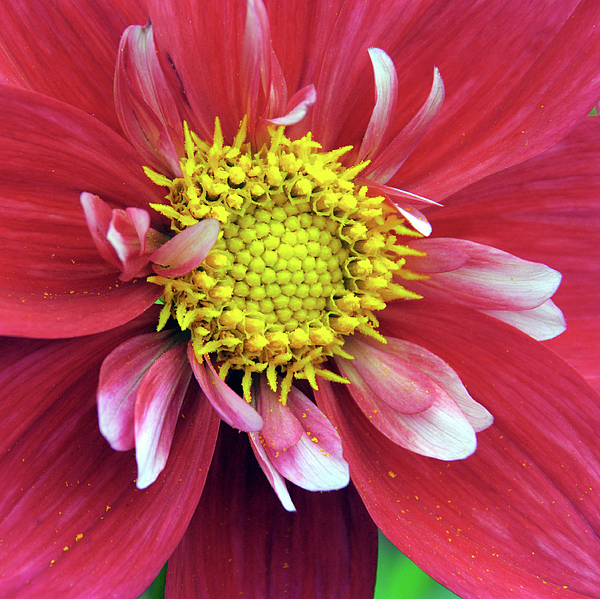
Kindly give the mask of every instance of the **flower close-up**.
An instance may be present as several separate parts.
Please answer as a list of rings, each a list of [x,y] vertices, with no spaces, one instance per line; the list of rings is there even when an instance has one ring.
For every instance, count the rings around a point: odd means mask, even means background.
[[[166,598],[373,598],[379,530],[426,573],[462,598],[600,598],[600,251],[600,118],[589,114],[600,99],[600,6],[596,1],[438,0],[285,0],[8,0],[0,6],[0,354],[0,474],[0,598],[138,598],[167,562]]]

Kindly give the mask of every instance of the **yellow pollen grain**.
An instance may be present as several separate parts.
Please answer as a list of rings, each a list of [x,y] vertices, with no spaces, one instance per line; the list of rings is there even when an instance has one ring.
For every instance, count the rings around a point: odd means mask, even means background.
[[[410,251],[397,242],[408,229],[382,196],[370,196],[368,188],[352,181],[367,164],[346,168],[341,163],[350,146],[325,153],[310,134],[296,141],[286,138],[283,127],[269,129],[270,142],[258,150],[246,141],[246,119],[231,145],[227,145],[217,119],[212,145],[202,140],[184,125],[186,157],[181,160],[182,177],[171,180],[146,168],[145,172],[155,184],[168,188],[167,204],[155,205],[156,210],[171,220],[172,231],[178,232],[206,218],[216,218],[221,224],[220,237],[199,268],[181,277],[150,276],[147,280],[164,287],[159,331],[171,316],[191,335],[193,348],[198,358],[214,353],[224,379],[231,370],[242,370],[243,397],[250,402],[253,373],[265,373],[272,389],[279,389],[284,404],[294,378],[306,379],[316,390],[316,377],[347,384],[347,380],[319,366],[334,355],[352,358],[343,349],[345,337],[359,331],[383,342],[374,313],[383,309],[390,300],[416,296],[393,281],[395,276],[404,274],[402,253]]]

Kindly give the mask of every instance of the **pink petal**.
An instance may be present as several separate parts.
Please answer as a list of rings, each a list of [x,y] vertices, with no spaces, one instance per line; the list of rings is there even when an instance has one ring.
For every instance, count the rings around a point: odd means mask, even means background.
[[[400,206],[396,206],[398,211],[408,222],[414,229],[426,237],[432,233],[432,227],[423,213],[412,206],[407,206],[405,209]]]
[[[597,433],[599,396],[559,357],[515,329],[471,310],[422,300],[404,303],[385,311],[381,330],[424,346],[451,364],[475,398],[485,403],[496,419],[493,427],[479,435],[478,452],[466,461],[442,465],[398,450],[372,427],[347,396],[339,395],[321,406],[340,431],[355,483],[377,524],[398,547],[450,589],[468,599],[481,596],[481,578],[497,597],[508,597],[516,587],[524,598],[550,598],[563,593],[565,585],[573,597],[598,597],[600,563],[600,501],[595,489],[600,488],[600,451]]]
[[[376,566],[377,540],[376,530],[353,487],[327,493],[310,493],[294,487],[290,491],[298,511],[290,514],[284,510],[256,464],[244,435],[223,427],[200,504],[184,538],[169,560],[166,596],[181,599],[196,599],[203,596],[224,599],[238,599],[245,596],[264,599],[279,599],[286,596],[310,599],[329,597],[366,598],[373,596]]]
[[[282,475],[278,472],[261,443],[260,434],[251,432],[247,434],[257,462],[280,502],[282,507],[289,512],[295,512],[296,508],[289,494],[285,480]]]
[[[203,363],[199,363],[195,355],[190,341],[187,351],[188,358],[195,376],[202,390],[206,395],[208,399],[221,418],[231,426],[243,431],[250,432],[261,430],[264,424],[263,420],[256,410],[225,383],[217,374],[209,358],[204,359]]]
[[[135,444],[138,473],[136,483],[137,489],[144,489],[155,481],[166,465],[183,401],[188,389],[192,373],[186,358],[186,344],[180,344],[161,355],[152,365],[144,377],[139,388],[135,402]]]
[[[163,331],[132,337],[112,351],[103,362],[100,372],[97,393],[99,430],[112,448],[118,451],[125,451],[133,448],[135,444],[134,435],[134,406],[136,396],[145,375],[157,359],[181,340],[174,331]]]
[[[161,192],[143,173],[137,154],[121,137],[88,115],[55,100],[18,88],[0,87],[0,159],[11,168],[3,170],[0,182],[0,325],[2,334],[44,338],[78,336],[109,329],[134,318],[154,303],[161,293],[160,287],[141,281],[123,283],[117,280],[118,270],[103,259],[92,241],[79,200],[82,189],[98,195],[117,208],[134,207],[147,208],[149,201],[160,201]],[[157,219],[154,226],[160,226],[161,219]]]
[[[440,386],[453,400],[459,407],[475,431],[479,432],[489,427],[493,421],[492,415],[481,405],[472,399],[455,371],[436,355],[420,346],[391,336],[386,336],[387,342],[384,349],[387,353],[397,356],[409,363]],[[376,340],[360,335],[361,341],[376,347],[380,345]]]
[[[169,277],[176,277],[184,275],[198,267],[204,260],[213,247],[219,235],[220,229],[220,222],[215,219],[205,219],[177,234],[150,255],[150,260],[155,263],[152,268],[157,274]]]
[[[113,451],[98,432],[95,396],[98,370],[105,355],[130,337],[147,331],[151,319],[144,317],[107,333],[65,341],[5,340],[1,347],[11,360],[2,359],[0,405],[12,410],[17,427],[12,426],[10,419],[2,419],[2,440],[10,440],[0,456],[0,472],[4,481],[0,504],[0,537],[2,541],[0,572],[3,593],[19,599],[54,596],[68,599],[139,596],[156,575],[183,535],[202,491],[218,428],[218,419],[208,403],[190,395],[184,405],[185,418],[177,428],[169,461],[159,483],[141,493],[133,483],[136,469],[133,454]]]
[[[3,41],[3,55],[0,60],[1,82],[34,90],[77,107],[92,115],[116,131],[121,132],[114,108],[113,80],[120,36],[127,25],[137,22],[142,23],[148,18],[142,2],[126,0],[116,0],[108,4],[92,2],[64,3],[41,3],[36,2],[4,3],[0,6],[0,37]]]
[[[115,73],[115,104],[121,125],[132,143],[140,153],[147,165],[164,173],[178,177],[182,176],[179,158],[184,155],[182,120],[158,60],[154,42],[152,26],[149,22],[146,26],[132,25],[125,30],[120,42]]]
[[[564,316],[560,309],[556,306],[552,300],[547,300],[537,308],[528,310],[516,311],[495,311],[491,310],[482,312],[509,324],[524,332],[533,338],[539,341],[551,339],[561,334],[568,328]]]
[[[367,344],[353,337],[348,337],[345,342],[344,349],[355,358],[351,361],[344,359],[339,362],[344,365],[350,364],[374,395],[380,398],[396,411],[405,414],[418,414],[430,408],[435,400],[435,387],[429,377],[424,374],[407,360],[387,351],[386,346],[380,343],[375,347]]]
[[[438,69],[434,67],[433,83],[428,98],[418,112],[402,130],[382,151],[365,170],[364,175],[371,179],[380,183],[386,183],[399,169],[426,133],[441,109],[445,96],[444,85]]]
[[[406,282],[407,287],[429,299],[446,301],[473,308],[486,310],[526,310],[538,307],[553,295],[560,283],[561,274],[542,264],[526,261],[494,248],[464,240],[443,238],[437,239],[420,240],[410,243],[411,247],[428,254],[422,257],[416,256],[407,257],[406,266],[418,273],[422,262],[426,273],[428,259],[433,260],[434,270],[438,271],[442,260],[447,261],[447,255],[455,250],[459,252],[457,260],[465,254],[470,258],[462,267],[446,272],[433,272],[427,280]]]
[[[398,80],[396,70],[392,60],[381,48],[369,48],[369,55],[374,70],[376,102],[358,154],[357,162],[376,156],[384,141],[387,141],[387,135],[389,127],[395,115],[398,93]]]
[[[469,457],[475,451],[477,443],[474,429],[458,406],[447,393],[434,383],[430,385],[436,394],[435,400],[431,407],[419,414],[403,414],[389,405],[388,398],[375,395],[353,367],[350,361],[338,359],[337,363],[343,376],[350,380],[351,385],[344,389],[354,400],[373,426],[398,446],[418,454],[446,461],[459,460]],[[324,402],[323,397],[333,398],[341,392],[338,384],[334,389],[329,383],[323,382],[315,393],[318,403]]]
[[[286,406],[282,406],[277,394],[271,390],[265,378],[261,377],[259,394],[257,400],[259,410],[266,424],[260,432],[260,440],[266,456],[277,471],[287,479],[300,487],[310,491],[329,491],[345,487],[349,482],[348,466],[343,457],[341,440],[335,430],[313,402],[308,399],[303,393],[294,387],[290,391]],[[277,426],[277,434],[272,430]]]

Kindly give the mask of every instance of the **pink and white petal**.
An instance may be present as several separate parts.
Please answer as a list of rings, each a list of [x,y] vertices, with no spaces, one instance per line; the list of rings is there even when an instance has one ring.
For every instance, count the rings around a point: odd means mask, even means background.
[[[262,444],[259,433],[249,432],[248,437],[257,462],[280,502],[282,507],[289,512],[295,512],[296,508],[290,496],[285,480],[275,467]]]
[[[553,295],[561,281],[561,274],[543,264],[526,261],[500,250],[465,240],[444,238],[410,241],[410,247],[426,254],[425,256],[406,256],[406,266],[415,272],[419,272],[422,263],[426,272],[428,258],[433,259],[436,271],[448,254],[458,250],[460,258],[465,253],[470,259],[460,268],[445,272],[433,272],[427,280],[407,281],[405,286],[429,299],[451,302],[471,308],[486,310],[526,310],[538,307]]]
[[[0,81],[40,92],[77,107],[92,115],[116,131],[120,132],[119,123],[114,109],[113,80],[119,40],[124,29],[131,23],[143,23],[148,19],[143,1],[117,0],[109,4],[86,0],[75,2],[48,3],[37,0],[25,0],[18,3],[1,3],[0,11]]]
[[[445,88],[438,68],[434,67],[433,81],[429,95],[420,109],[410,121],[366,168],[363,175],[380,183],[387,183],[403,164],[423,137],[440,111],[445,97]]]
[[[428,237],[432,232],[432,226],[423,213],[418,210],[413,206],[407,206],[404,208],[398,204],[396,207],[398,211],[408,222],[411,226],[423,236]]]
[[[208,404],[190,396],[184,407],[185,416],[176,432],[169,464],[161,476],[161,483],[142,493],[134,487],[135,464],[132,453],[113,452],[98,432],[95,393],[98,372],[104,356],[130,336],[140,334],[150,326],[150,318],[144,317],[106,333],[69,340],[6,340],[2,347],[6,352],[18,347],[18,353],[8,360],[2,360],[1,377],[7,379],[0,392],[0,404],[14,413],[19,426],[13,427],[9,419],[2,420],[2,439],[8,441],[0,459],[0,471],[5,483],[0,501],[0,527],[2,540],[0,570],[3,593],[16,599],[50,596],[77,599],[83,596],[96,599],[113,594],[123,597],[137,597],[154,578],[184,533],[201,493],[213,450],[219,421]]]
[[[404,414],[396,410],[389,405],[386,398],[376,396],[357,372],[350,361],[340,359],[336,361],[342,375],[350,381],[347,391],[368,419],[371,425],[397,445],[414,453],[440,460],[449,461],[465,459],[474,453],[477,445],[476,435],[473,428],[459,407],[441,387],[433,384],[436,395],[435,401],[430,408],[418,414]],[[314,392],[320,406],[324,396],[333,397],[339,392],[339,384],[334,388],[328,382],[321,382],[319,391]]]
[[[395,114],[398,96],[398,80],[396,70],[392,60],[381,48],[369,48],[368,52],[372,63],[375,81],[375,94],[376,100],[370,120],[358,153],[357,162],[376,156],[383,143],[387,141],[388,131]],[[377,181],[377,177],[372,178]]]
[[[201,221],[177,234],[150,255],[149,259],[155,263],[152,268],[157,274],[169,277],[177,277],[188,273],[197,268],[204,260],[213,247],[219,235],[220,229],[220,224],[218,220],[209,218]]]
[[[318,407],[293,386],[287,401],[294,406],[293,411],[297,415],[305,430],[296,444],[282,451],[275,451],[268,445],[263,446],[273,465],[289,481],[308,491],[331,491],[346,487],[350,480],[348,463],[343,458],[342,444],[338,434]]]
[[[393,409],[404,414],[418,414],[430,408],[435,401],[436,391],[436,386],[431,379],[408,361],[397,355],[386,351],[386,346],[380,343],[371,345],[357,338],[348,336],[345,341],[344,349],[355,358],[351,361],[342,358],[335,361],[342,365],[352,364],[352,368],[368,387],[375,396],[382,399]]]
[[[258,386],[256,400],[257,410],[264,422],[260,435],[273,454],[286,450],[296,444],[304,434],[303,428],[288,404],[284,406],[279,399],[279,395],[270,388],[265,377],[261,377]]]
[[[471,397],[456,373],[447,363],[431,352],[418,345],[390,336],[386,336],[387,342],[385,348],[386,352],[399,356],[410,363],[438,384],[453,400],[459,407],[475,431],[479,432],[489,427],[493,422],[493,416],[480,404]],[[368,344],[378,346],[379,342],[364,336],[360,336],[361,340]]]
[[[155,302],[161,292],[159,287],[139,280],[129,283],[117,281],[118,270],[101,257],[91,237],[79,199],[82,190],[98,195],[115,207],[147,207],[149,201],[160,201],[161,191],[145,177],[137,155],[128,143],[104,125],[83,112],[41,95],[14,87],[0,86],[0,159],[11,166],[0,173],[0,307],[0,328],[2,334],[49,338],[85,335],[117,326],[135,317]],[[160,227],[161,219],[157,219],[155,226]]]
[[[134,429],[134,408],[136,395],[144,377],[152,365],[162,354],[181,342],[176,333],[172,331],[162,331],[143,334],[127,340],[112,351],[103,361],[99,376],[97,395],[99,428],[101,433],[115,451],[125,451],[133,448],[135,444]]]
[[[283,116],[275,118],[268,119],[268,122],[275,125],[280,125],[287,126],[295,124],[301,121],[306,115],[310,107],[315,103],[317,98],[315,86],[311,84],[304,87],[294,94],[286,106]]]
[[[355,408],[350,398],[342,393],[322,407],[342,436],[355,483],[377,524],[399,548],[451,590],[468,599],[481,596],[482,582],[497,597],[509,597],[517,587],[521,596],[533,599],[555,597],[598,597],[600,562],[600,499],[595,490],[600,487],[600,451],[597,434],[600,398],[582,378],[554,353],[513,328],[472,310],[423,301],[395,305],[385,312],[381,327],[387,332],[428,348],[450,364],[476,399],[485,403],[495,417],[494,426],[480,434],[477,454],[465,461],[444,465],[399,451],[382,436],[372,432],[369,421]]]
[[[152,365],[141,382],[135,401],[135,444],[138,473],[136,483],[137,489],[144,489],[154,483],[166,465],[183,401],[190,383],[192,372],[186,357],[186,344],[180,344],[161,355]]]
[[[556,305],[552,300],[548,300],[536,308],[528,310],[516,311],[494,311],[482,310],[482,312],[509,324],[522,331],[538,341],[548,340],[560,335],[568,328],[562,311]]]
[[[188,342],[187,355],[196,379],[208,399],[219,416],[229,425],[242,431],[252,432],[261,430],[264,424],[263,420],[256,410],[225,383],[217,374],[210,360],[207,356],[202,363],[198,362],[191,342]]]
[[[115,72],[115,104],[120,123],[131,142],[141,154],[147,166],[171,176],[182,177],[179,158],[184,155],[182,120],[157,57],[154,42],[152,27],[150,23],[144,26],[134,25],[127,28],[121,37]]]
[[[435,231],[442,235],[456,235],[497,247],[528,259],[547,264],[563,273],[563,281],[553,299],[564,313],[568,324],[567,332],[546,344],[564,357],[600,390],[600,324],[598,320],[598,306],[600,302],[600,226],[600,173],[597,167],[600,160],[600,119],[591,116],[583,122],[564,140],[540,156],[482,181],[449,198],[448,207],[430,213]]]
[[[305,599],[372,597],[375,580],[377,543],[376,530],[353,487],[327,493],[310,493],[294,487],[289,489],[298,512],[290,513],[285,511],[257,466],[244,435],[223,427],[202,498],[186,534],[168,562],[166,599],[195,599],[202,596],[229,599],[246,596],[264,599],[278,599],[287,596]]]

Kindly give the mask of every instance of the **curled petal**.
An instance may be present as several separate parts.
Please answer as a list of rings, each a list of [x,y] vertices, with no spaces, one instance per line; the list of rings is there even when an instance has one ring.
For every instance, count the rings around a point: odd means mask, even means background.
[[[317,94],[314,85],[311,84],[304,87],[294,94],[286,106],[283,116],[276,118],[268,119],[268,122],[275,125],[281,125],[286,126],[295,124],[301,121],[306,115],[309,108],[316,102]]]
[[[158,60],[154,43],[152,26],[149,22],[146,26],[133,25],[127,28],[123,34],[120,43],[115,73],[115,104],[120,123],[132,143],[152,168],[178,176],[182,176],[179,157],[183,155],[183,137],[182,120]]]
[[[121,263],[113,246],[107,239],[108,230],[112,219],[112,209],[102,200],[96,195],[85,192],[80,195],[80,200],[91,236],[102,258],[117,268],[121,269]]]
[[[176,277],[184,275],[198,267],[204,260],[216,242],[220,231],[220,223],[215,219],[205,219],[180,232],[150,255],[150,260],[155,263],[152,268],[157,274],[169,277]]]
[[[538,341],[549,340],[563,333],[567,327],[564,315],[560,309],[549,299],[538,307],[533,309],[517,311],[505,311],[483,310],[481,312],[485,313],[511,325],[527,334]]]
[[[475,431],[479,432],[489,427],[493,422],[493,416],[480,404],[471,397],[456,372],[445,362],[433,353],[418,345],[394,337],[386,336],[387,342],[385,346],[385,351],[399,357],[408,362],[434,381],[455,401]],[[360,338],[367,344],[373,345],[379,343],[370,338],[362,336]]]
[[[150,333],[136,336],[119,345],[104,359],[100,371],[97,394],[99,430],[114,450],[125,451],[134,448],[134,407],[136,395],[144,377],[154,362],[165,352],[179,342],[177,335],[170,331],[162,331],[158,333]]]
[[[432,233],[432,226],[424,215],[417,209],[411,206],[404,208],[397,206],[396,207],[399,212],[413,227],[417,231],[427,238]]]
[[[343,376],[350,380],[351,384],[347,391],[375,427],[387,437],[399,446],[421,455],[447,461],[463,459],[473,454],[476,448],[476,436],[473,428],[453,399],[438,385],[431,380],[429,387],[435,392],[435,399],[431,407],[418,414],[404,414],[393,408],[388,402],[389,398],[377,396],[370,387],[371,381],[367,382],[354,367],[351,361],[341,358],[335,358]],[[335,393],[329,382],[320,382],[320,391],[315,391],[318,402],[321,395],[334,396]]]
[[[271,390],[265,378],[261,377],[258,400],[260,412],[266,422],[260,434],[264,449],[270,461],[279,473],[292,482],[308,491],[330,491],[345,487],[349,482],[349,468],[343,457],[341,438],[315,404],[294,386],[290,391],[286,406],[282,405],[276,393]],[[274,436],[272,428],[277,425],[288,432],[286,444],[281,434]],[[273,445],[272,440],[278,444]]]
[[[348,337],[345,342],[344,348],[356,359],[352,361],[353,368],[365,382],[376,397],[380,398],[395,410],[403,414],[418,414],[430,408],[435,398],[435,389],[429,377],[424,374],[405,359],[388,352],[386,346],[380,344],[379,348],[369,345],[353,337]]]
[[[188,358],[195,376],[201,388],[214,408],[222,419],[229,425],[242,431],[253,432],[261,430],[263,426],[263,420],[256,410],[227,385],[216,373],[210,359],[206,359],[202,364],[198,362],[190,341],[187,351]]]
[[[286,486],[285,480],[273,465],[261,443],[259,434],[255,432],[248,433],[251,446],[259,465],[276,494],[285,510],[289,512],[295,512],[296,509]]]
[[[461,260],[464,253],[469,257],[468,261],[461,267],[447,272],[433,272],[427,280],[405,282],[411,290],[428,298],[450,302],[476,309],[487,310],[528,310],[540,306],[554,294],[561,281],[560,273],[542,264],[526,261],[500,250],[465,240],[445,238],[414,241],[408,244],[414,249],[424,252],[425,256],[409,256],[405,263],[410,270],[427,273],[427,263],[432,260],[436,271],[444,261],[451,263],[447,258],[454,250],[458,251],[457,263]]]
[[[395,115],[398,93],[398,79],[396,70],[392,60],[387,53],[379,48],[370,48],[368,52],[373,66],[375,81],[376,103],[359,151],[357,162],[361,162],[371,156],[375,156],[385,140],[390,125]]]
[[[173,439],[180,410],[189,385],[192,373],[186,358],[186,348],[183,343],[166,352],[155,361],[144,377],[139,388],[135,402],[135,444],[138,473],[136,484],[137,488],[144,489],[154,482],[165,467]]]
[[[433,84],[429,96],[419,111],[402,131],[390,142],[382,153],[374,159],[372,163],[365,169],[364,173],[368,178],[381,183],[387,182],[398,170],[425,134],[442,107],[445,95],[444,85],[437,66],[434,70]]]

